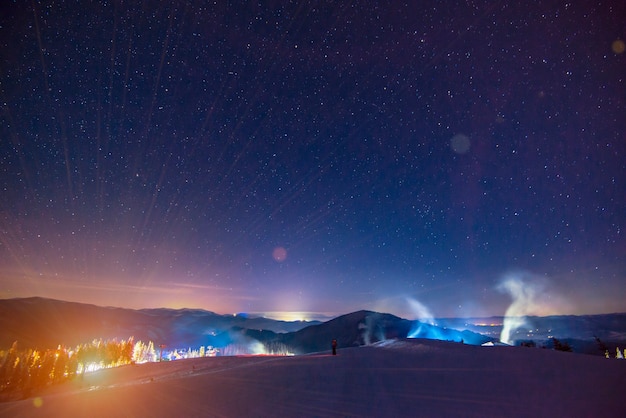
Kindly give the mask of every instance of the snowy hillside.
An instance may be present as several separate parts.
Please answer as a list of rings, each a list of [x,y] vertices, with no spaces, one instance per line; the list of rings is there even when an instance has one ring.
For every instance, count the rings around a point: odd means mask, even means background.
[[[0,404],[0,416],[42,417],[47,416],[99,417],[126,416],[173,417],[177,416],[262,417],[410,416],[431,417],[621,417],[624,413],[623,391],[626,383],[626,361],[534,348],[512,347],[482,347],[450,342],[417,340],[392,340],[363,347],[341,349],[335,357],[326,352],[294,357],[217,357],[129,366],[100,371],[53,388],[39,397]]]

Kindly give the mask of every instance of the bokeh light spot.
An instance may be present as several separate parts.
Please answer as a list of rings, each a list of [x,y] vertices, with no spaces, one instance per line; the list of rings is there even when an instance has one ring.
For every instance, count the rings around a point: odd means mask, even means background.
[[[33,405],[35,408],[39,408],[42,407],[43,403],[43,399],[40,397],[35,397],[33,400]]]
[[[623,53],[626,49],[626,45],[624,41],[620,39],[616,39],[612,44],[612,49],[614,53],[619,54]]]
[[[284,261],[287,257],[287,250],[283,247],[275,247],[272,253],[272,257],[273,257],[275,261],[280,262]]]
[[[470,139],[466,135],[460,134],[456,134],[458,135],[453,136],[450,142],[451,147],[454,152],[459,154],[463,154],[469,151],[470,147]]]

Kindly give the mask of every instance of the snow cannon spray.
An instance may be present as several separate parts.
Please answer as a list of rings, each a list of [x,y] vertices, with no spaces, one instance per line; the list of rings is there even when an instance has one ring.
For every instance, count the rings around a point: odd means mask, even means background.
[[[407,301],[411,309],[415,314],[416,317],[419,321],[433,325],[435,324],[434,320],[434,316],[430,310],[423,304],[417,300],[412,298],[407,298]]]
[[[431,335],[433,328],[429,327],[422,327],[422,323],[433,325],[435,324],[434,317],[431,311],[423,304],[417,300],[407,296],[406,300],[416,319],[421,322],[416,323],[408,334],[408,338],[415,338],[422,337],[426,338],[441,339],[436,335]]]
[[[523,280],[525,274],[519,273],[511,273],[506,276],[497,287],[498,290],[511,296],[512,302],[506,311],[500,338],[501,342],[508,344],[513,344],[512,334],[518,329],[527,325],[526,316],[537,310],[536,300],[536,296],[542,287],[534,283],[529,283]]]

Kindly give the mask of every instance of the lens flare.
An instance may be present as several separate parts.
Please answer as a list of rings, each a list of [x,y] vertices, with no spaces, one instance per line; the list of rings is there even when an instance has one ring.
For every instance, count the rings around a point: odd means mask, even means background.
[[[277,247],[273,249],[272,255],[273,259],[278,262],[282,262],[286,260],[287,256],[287,250],[283,247]]]

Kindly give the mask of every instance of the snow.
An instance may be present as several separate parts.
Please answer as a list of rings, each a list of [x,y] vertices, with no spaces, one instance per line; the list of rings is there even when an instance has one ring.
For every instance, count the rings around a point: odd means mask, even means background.
[[[25,417],[51,417],[62,416],[85,417],[178,417],[363,417],[367,416],[474,417],[538,417],[542,416],[593,417],[623,417],[626,406],[622,393],[626,387],[626,361],[536,348],[496,346],[484,347],[432,340],[389,341],[364,347],[339,349],[337,357],[326,353],[289,357],[256,356],[205,358],[128,366],[100,371],[49,390],[39,397],[0,404],[0,416]]]

